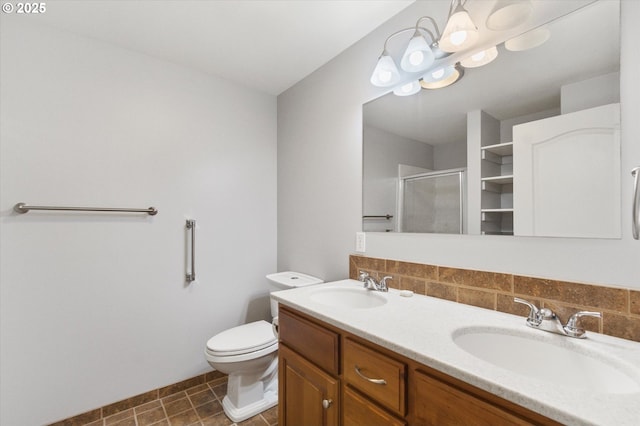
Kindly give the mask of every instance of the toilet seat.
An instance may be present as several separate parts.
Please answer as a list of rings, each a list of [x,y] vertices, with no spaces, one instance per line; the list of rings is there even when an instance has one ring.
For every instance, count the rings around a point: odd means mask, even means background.
[[[277,339],[273,332],[271,324],[263,320],[258,321],[238,326],[224,331],[214,336],[208,340],[206,346],[208,354],[217,357],[223,357],[249,354],[257,352],[268,353],[277,349]]]

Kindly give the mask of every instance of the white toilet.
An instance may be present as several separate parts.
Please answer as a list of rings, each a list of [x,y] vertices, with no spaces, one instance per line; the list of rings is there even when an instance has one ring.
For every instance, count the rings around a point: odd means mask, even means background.
[[[208,362],[215,369],[228,375],[227,395],[223,398],[223,408],[227,416],[234,422],[242,421],[276,405],[278,401],[277,353],[278,341],[272,325],[266,321],[261,320],[228,329],[210,338],[206,344],[205,355]],[[270,286],[270,292],[322,283],[320,279],[304,274],[289,271],[267,275]],[[277,322],[278,303],[271,299],[271,317]]]

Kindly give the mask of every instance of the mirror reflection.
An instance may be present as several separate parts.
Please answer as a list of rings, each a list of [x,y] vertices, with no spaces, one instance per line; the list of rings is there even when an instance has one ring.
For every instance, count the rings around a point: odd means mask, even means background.
[[[519,142],[530,135],[522,129],[547,128],[558,120],[593,108],[619,103],[619,2],[601,1],[583,7],[544,26],[551,36],[541,45],[523,51],[517,41],[498,45],[498,57],[486,66],[466,69],[463,78],[452,86],[436,90],[422,90],[415,95],[403,97],[390,93],[363,105],[363,230],[367,232],[396,232],[502,234],[523,235],[619,238],[619,125],[613,108],[605,139],[592,142],[596,153],[581,156],[578,163],[598,155],[596,162],[587,164],[596,178],[589,181],[588,188],[577,188],[581,181],[570,176],[576,170],[553,171],[551,167],[571,166],[592,136],[583,137],[591,124],[569,129],[561,124],[562,134],[576,134],[570,138],[547,136],[538,144]],[[583,216],[584,228],[572,227],[576,212],[569,211],[574,204],[583,211],[598,210],[596,216]],[[590,232],[594,220],[612,222],[604,232]],[[540,148],[556,138],[559,146],[543,156],[538,154]],[[547,182],[546,198],[542,198],[532,187]],[[553,212],[535,210],[544,205],[557,206]],[[514,160],[524,145],[527,152]],[[531,163],[523,167],[521,158],[528,158]],[[578,201],[568,195],[584,194]],[[613,194],[600,203],[600,195]],[[573,201],[559,203],[559,198]]]

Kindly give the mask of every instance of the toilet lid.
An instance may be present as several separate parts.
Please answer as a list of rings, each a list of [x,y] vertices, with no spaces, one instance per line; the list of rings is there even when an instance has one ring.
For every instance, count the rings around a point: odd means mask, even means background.
[[[207,343],[207,349],[212,353],[218,355],[236,355],[259,350],[278,343],[277,339],[273,332],[272,325],[264,320],[258,321],[238,326],[224,331],[210,338]]]

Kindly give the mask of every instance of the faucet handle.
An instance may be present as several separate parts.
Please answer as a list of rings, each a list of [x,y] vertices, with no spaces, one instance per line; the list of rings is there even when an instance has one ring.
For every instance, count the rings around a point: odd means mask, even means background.
[[[585,316],[589,316],[593,317],[602,318],[602,314],[600,312],[584,311],[580,311],[573,314],[569,319],[566,324],[563,328],[566,334],[572,337],[585,338],[585,329],[578,326],[578,322],[581,317]]]
[[[542,322],[542,318],[540,314],[540,309],[533,303],[523,299],[515,297],[514,302],[520,303],[526,305],[530,308],[530,311],[527,319],[527,323],[533,326],[538,326]]]
[[[359,275],[358,280],[364,282],[369,276],[368,272],[364,271],[359,271]]]
[[[382,279],[380,281],[380,288],[382,291],[386,291],[390,288],[387,285],[387,280],[391,280],[394,278],[390,275],[385,276],[387,277],[382,277]]]

